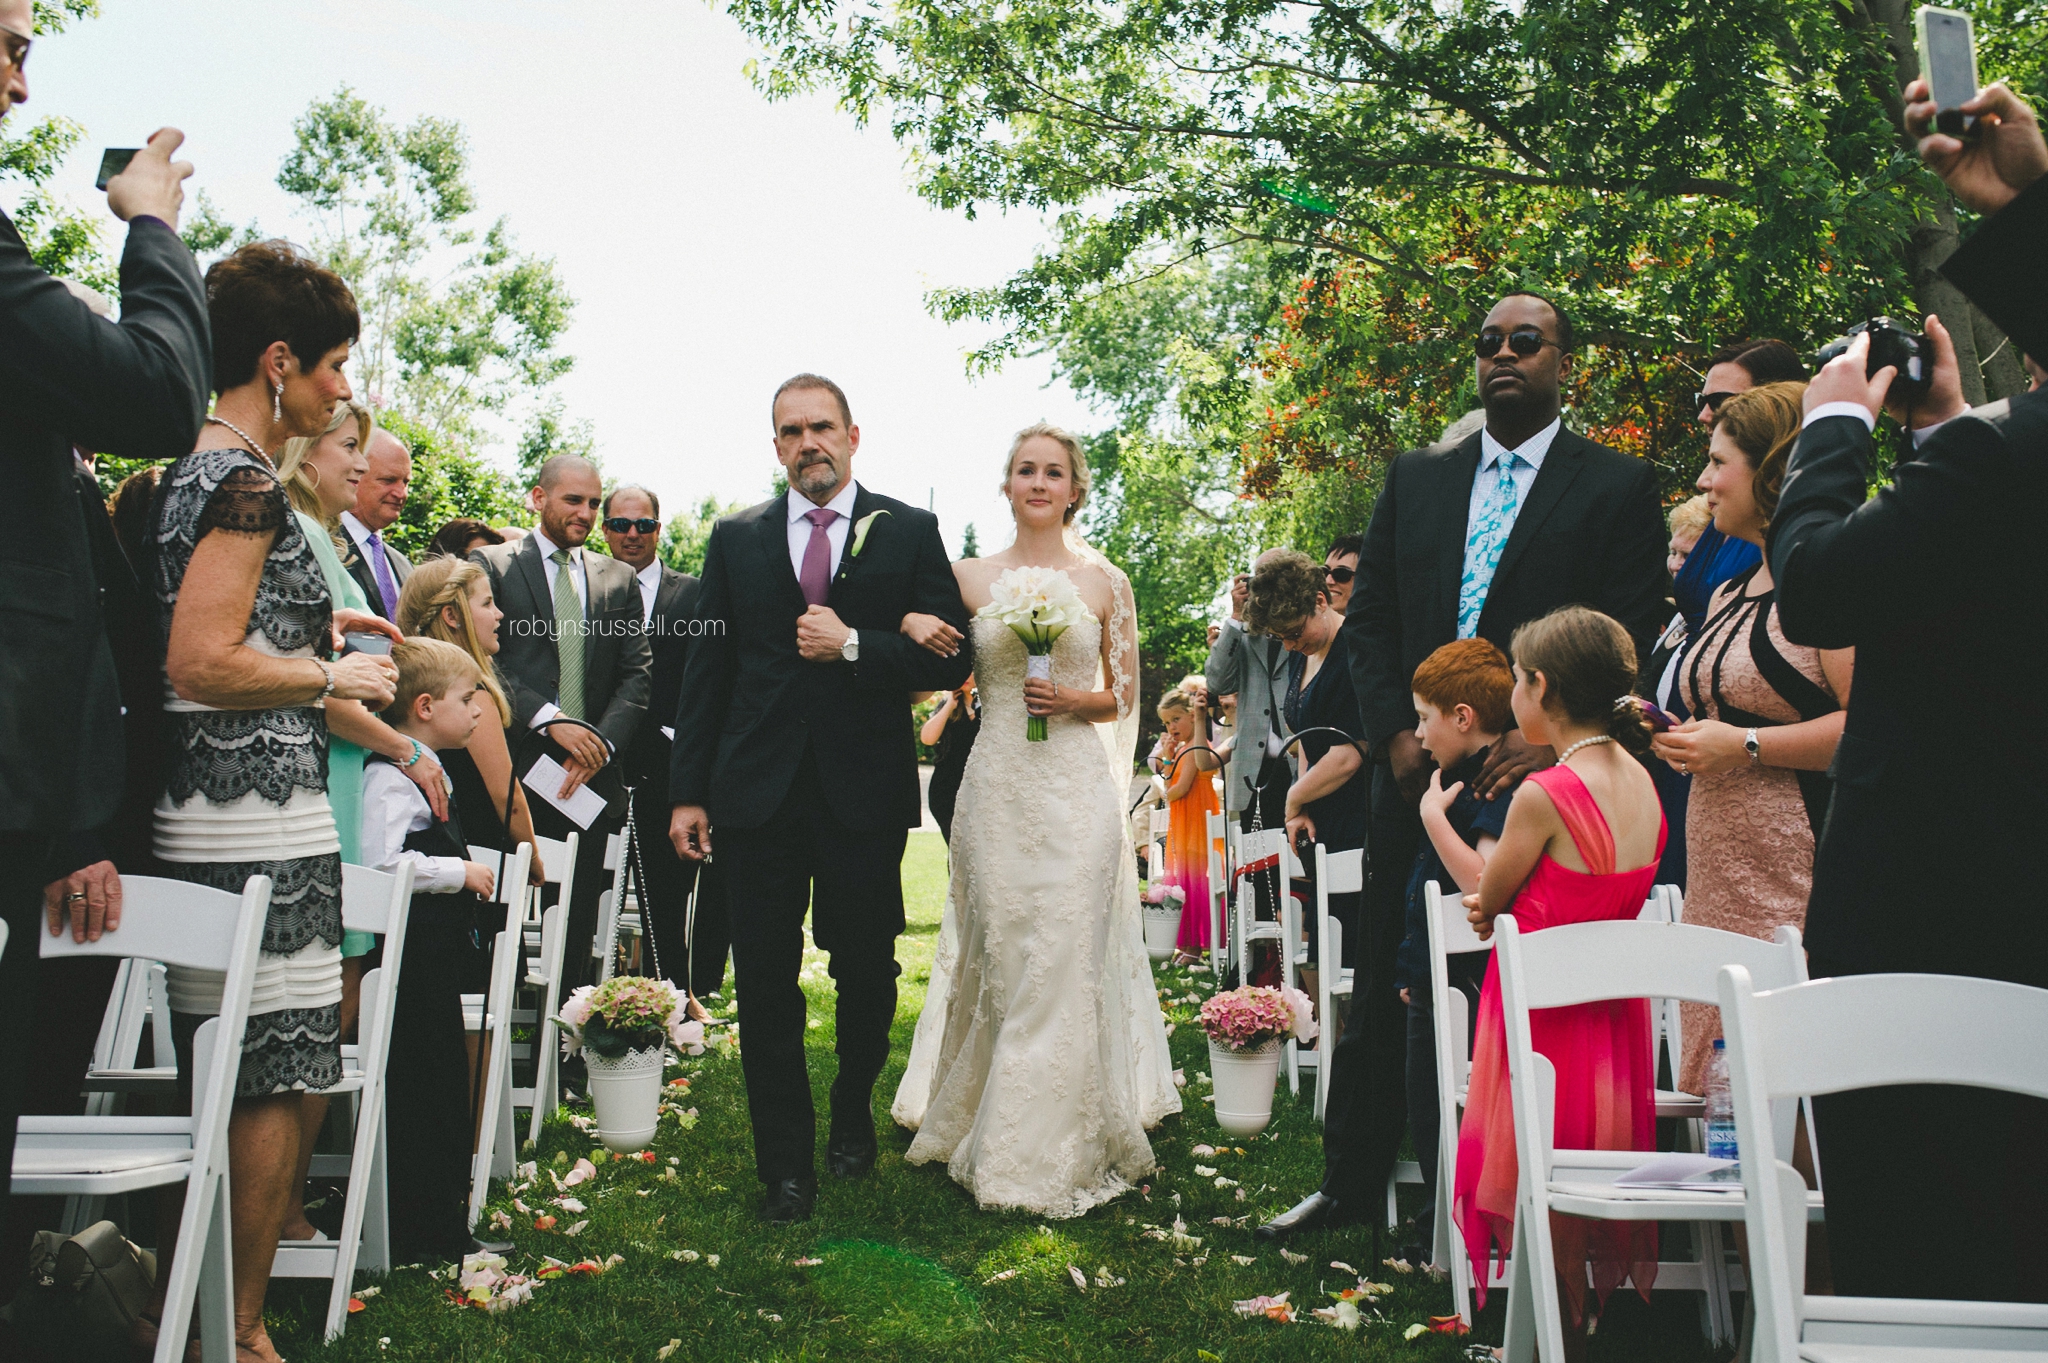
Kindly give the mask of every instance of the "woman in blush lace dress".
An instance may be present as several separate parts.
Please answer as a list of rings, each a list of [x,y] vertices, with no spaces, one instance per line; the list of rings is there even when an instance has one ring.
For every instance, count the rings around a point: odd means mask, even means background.
[[[1143,945],[1135,869],[1120,802],[1136,737],[1137,655],[1134,603],[1127,577],[1066,530],[1087,491],[1087,464],[1074,437],[1043,424],[1019,433],[1004,479],[1017,527],[1016,543],[999,555],[955,564],[966,604],[979,611],[1002,575],[1014,569],[1048,569],[1068,580],[1089,611],[1052,645],[1050,678],[1027,678],[1026,649],[1010,627],[982,616],[971,623],[984,722],[966,768],[953,822],[949,898],[923,1015],[892,1114],[917,1133],[907,1156],[912,1163],[942,1162],[983,1207],[1019,1209],[1050,1217],[1076,1216],[1123,1192],[1155,1168],[1145,1129],[1179,1109],[1164,1026]],[[956,649],[959,636],[930,617],[910,617],[903,628],[930,648]],[[1046,740],[1027,741],[1027,720],[1045,718]]]

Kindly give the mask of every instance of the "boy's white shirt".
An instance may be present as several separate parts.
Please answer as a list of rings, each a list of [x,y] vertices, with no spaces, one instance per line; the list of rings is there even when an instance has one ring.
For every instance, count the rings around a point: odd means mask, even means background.
[[[424,793],[402,770],[387,761],[366,762],[362,790],[363,808],[360,850],[367,864],[381,871],[395,872],[400,864],[410,862],[414,868],[413,890],[417,893],[452,893],[463,889],[467,873],[464,858],[432,856],[403,847],[407,835],[432,826],[432,811]]]

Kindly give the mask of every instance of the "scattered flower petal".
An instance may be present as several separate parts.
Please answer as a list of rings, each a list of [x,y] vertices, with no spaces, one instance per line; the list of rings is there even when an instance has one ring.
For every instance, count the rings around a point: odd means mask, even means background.
[[[684,1262],[696,1262],[702,1257],[697,1251],[689,1249],[678,1249],[670,1252],[669,1257],[673,1260]]]
[[[1085,1291],[1087,1287],[1087,1278],[1081,1271],[1070,1263],[1066,1269],[1078,1289]]]
[[[1214,1156],[1217,1152],[1215,1148],[1206,1144],[1198,1144],[1191,1148],[1191,1155],[1198,1157]]]
[[[778,1314],[772,1313],[758,1307],[756,1313],[757,1317],[766,1321],[773,1323],[781,1323],[782,1317]]]
[[[1280,1254],[1284,1261],[1291,1265],[1298,1265],[1308,1262],[1309,1256],[1301,1254],[1282,1248]]]
[[[1455,1336],[1462,1336],[1470,1333],[1471,1327],[1465,1323],[1460,1315],[1453,1314],[1448,1316],[1433,1316],[1429,1318],[1428,1329],[1434,1333]]]
[[[1429,1326],[1420,1321],[1409,1326],[1403,1333],[1403,1340],[1411,1341],[1429,1332]]]
[[[567,1228],[563,1233],[568,1236],[578,1236],[590,1225],[588,1219],[578,1221]]]
[[[1254,1258],[1250,1256],[1238,1255],[1234,1254],[1230,1256],[1233,1262],[1240,1266],[1249,1266],[1254,1262]]]
[[[1388,1258],[1383,1261],[1383,1265],[1390,1268],[1401,1274],[1409,1274],[1414,1271],[1412,1265],[1405,1259]]]
[[[1285,1323],[1295,1323],[1294,1309],[1288,1300],[1290,1293],[1284,1292],[1274,1296],[1263,1295],[1233,1303],[1235,1309],[1239,1315],[1247,1317],[1261,1316]]]
[[[1349,1331],[1355,1331],[1361,1326],[1362,1319],[1356,1305],[1349,1301],[1338,1301],[1332,1307],[1316,1309],[1313,1313],[1316,1317],[1335,1327]]]
[[[800,1267],[806,1267],[817,1266],[823,1263],[822,1258],[812,1257],[803,1257],[792,1261],[793,1266]]]
[[[657,1363],[663,1363],[677,1352],[682,1342],[680,1338],[671,1338],[667,1343],[656,1351]]]
[[[572,1187],[596,1177],[596,1168],[588,1158],[579,1158],[573,1168],[563,1181],[563,1187]]]
[[[572,1214],[579,1214],[587,1210],[586,1205],[577,1198],[566,1196],[553,1199],[554,1205]]]
[[[1354,1276],[1360,1276],[1357,1269],[1348,1263],[1341,1261],[1330,1261],[1329,1267],[1340,1270]]]
[[[1218,1174],[1218,1170],[1213,1167],[1198,1164],[1194,1166],[1194,1171],[1197,1176],[1204,1178],[1214,1177]]]
[[[1018,1276],[1019,1270],[1013,1268],[998,1272],[986,1281],[991,1284],[1012,1279]]]
[[[534,1220],[534,1230],[553,1230],[557,1224],[557,1218],[552,1215],[541,1215]]]
[[[715,1269],[720,1265],[720,1256],[717,1254],[710,1254],[705,1257],[704,1261],[710,1267]]]

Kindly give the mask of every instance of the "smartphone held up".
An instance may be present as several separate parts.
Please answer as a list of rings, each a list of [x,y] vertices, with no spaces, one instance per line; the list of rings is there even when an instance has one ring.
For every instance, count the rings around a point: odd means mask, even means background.
[[[109,148],[104,151],[95,186],[100,192],[105,192],[111,180],[126,170],[132,160],[139,152],[141,148]]]
[[[1958,10],[1923,4],[1915,13],[1918,57],[1922,76],[1927,82],[1936,111],[1935,126],[1940,133],[1963,139],[1975,132],[1976,118],[1962,114],[1959,107],[1973,99],[1980,92],[1971,16]]]

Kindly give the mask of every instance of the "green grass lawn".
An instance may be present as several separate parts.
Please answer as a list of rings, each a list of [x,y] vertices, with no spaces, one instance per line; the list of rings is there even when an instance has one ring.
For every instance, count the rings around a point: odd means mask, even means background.
[[[654,1360],[675,1339],[671,1360],[1053,1360],[1460,1359],[1475,1339],[1498,1343],[1502,1308],[1495,1299],[1471,1340],[1403,1336],[1408,1326],[1451,1309],[1449,1286],[1383,1266],[1391,1240],[1364,1227],[1320,1233],[1291,1246],[1300,1263],[1253,1241],[1247,1227],[1313,1188],[1321,1176],[1320,1138],[1308,1092],[1293,1100],[1282,1086],[1268,1133],[1198,1162],[1221,1172],[1198,1177],[1191,1146],[1226,1144],[1205,1102],[1206,1048],[1189,1001],[1170,1005],[1174,1057],[1187,1076],[1186,1111],[1152,1135],[1161,1168],[1148,1187],[1070,1222],[980,1211],[940,1167],[905,1164],[908,1136],[885,1119],[925,992],[945,889],[945,848],[937,833],[913,833],[903,870],[910,924],[897,952],[905,968],[891,1065],[877,1089],[883,1152],[873,1176],[850,1183],[824,1177],[813,1221],[776,1228],[761,1223],[739,1059],[716,1049],[686,1062],[694,1126],[665,1119],[652,1164],[603,1160],[596,1178],[572,1191],[589,1207],[545,1232],[514,1211],[512,1269],[621,1256],[607,1272],[542,1282],[527,1302],[501,1315],[450,1303],[449,1264],[402,1268],[381,1281],[334,1347],[319,1344],[324,1285],[281,1281],[271,1287],[272,1331],[286,1357],[479,1363],[489,1360]],[[1618,1293],[1593,1343],[1594,1360],[1709,1360],[1688,1294],[1661,1296],[1654,1308]],[[811,1001],[811,1078],[822,1121],[833,1064],[833,997],[821,954],[808,952],[803,982]],[[1355,1279],[1330,1263],[1342,1261],[1395,1288],[1356,1334],[1333,1329],[1306,1314]],[[575,1160],[602,1150],[565,1118],[522,1156],[564,1175]],[[1233,1301],[1286,1291],[1302,1311],[1297,1325],[1236,1316]],[[1202,1246],[1179,1252],[1143,1233],[1178,1216]],[[1161,971],[1161,983],[1177,1001],[1208,990],[1207,976]],[[538,1213],[554,1190],[535,1188],[518,1195]],[[512,1190],[498,1187],[491,1208],[511,1211]]]

